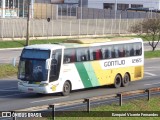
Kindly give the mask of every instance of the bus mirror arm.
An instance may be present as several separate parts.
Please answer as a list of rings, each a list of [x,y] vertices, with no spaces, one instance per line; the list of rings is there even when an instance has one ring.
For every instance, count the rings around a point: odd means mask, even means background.
[[[47,59],[46,62],[45,67],[48,71],[50,69],[51,61],[51,59]]]

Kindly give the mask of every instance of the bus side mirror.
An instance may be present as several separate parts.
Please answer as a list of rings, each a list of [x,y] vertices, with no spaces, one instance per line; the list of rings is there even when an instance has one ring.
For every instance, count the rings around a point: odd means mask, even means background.
[[[49,70],[51,65],[51,59],[48,59],[46,60],[45,69]]]

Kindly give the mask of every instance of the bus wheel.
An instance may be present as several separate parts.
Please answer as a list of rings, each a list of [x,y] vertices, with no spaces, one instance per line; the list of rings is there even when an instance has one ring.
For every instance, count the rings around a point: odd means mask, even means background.
[[[67,81],[66,81],[63,86],[63,90],[62,95],[65,96],[69,95],[71,91],[71,84]]]
[[[128,73],[125,73],[124,77],[122,81],[122,87],[124,87],[128,86],[128,85],[130,81],[130,77]]]
[[[121,85],[122,79],[120,75],[121,74],[117,74],[114,81],[114,86],[115,88],[119,88]]]

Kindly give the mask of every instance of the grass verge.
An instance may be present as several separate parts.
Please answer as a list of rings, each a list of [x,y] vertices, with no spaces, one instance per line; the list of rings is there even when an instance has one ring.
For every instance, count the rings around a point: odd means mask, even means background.
[[[0,48],[13,48],[20,47],[24,47],[26,43],[26,40],[14,40],[10,41],[0,41]],[[36,40],[30,40],[30,45],[35,44],[42,44],[53,43],[57,43],[62,42],[70,38],[63,39],[61,38],[58,39],[50,39],[46,40],[48,39]],[[124,38],[123,37],[133,38],[137,38],[138,37],[139,39],[139,36],[135,35],[128,35],[126,36],[112,36],[100,37],[103,38],[109,38],[107,39],[118,37],[118,38],[120,37]],[[72,37],[71,39],[73,39]]]
[[[160,57],[160,50],[155,50],[157,51],[145,51],[144,54],[145,58],[155,58]]]
[[[101,116],[101,112],[106,112],[106,114],[111,113],[112,115],[112,111],[114,113],[118,112],[121,113],[131,113],[131,111],[138,111],[135,113],[145,113],[147,111],[152,111],[153,114],[155,110],[155,114],[157,114],[156,111],[159,111],[159,116],[160,114],[160,104],[159,99],[160,101],[160,96],[156,96],[158,97],[154,97],[149,101],[148,102],[146,98],[142,99],[137,99],[126,102],[121,106],[117,105],[119,104],[105,105],[93,108],[90,113],[84,112],[78,113],[78,116],[80,117],[69,117],[66,113],[66,117],[56,117],[57,120],[71,120],[69,119],[76,120],[108,120],[138,120],[136,119],[145,120],[147,119],[152,120],[159,120],[159,117],[127,117],[103,117]],[[91,115],[92,116],[93,113],[93,116],[97,116],[94,114],[98,114],[99,117],[82,117],[83,116]],[[76,116],[75,115],[71,113],[70,115],[72,116]],[[139,112],[140,111],[142,112]]]
[[[14,65],[6,64],[0,64],[0,70],[1,70],[0,74],[0,78],[3,78],[8,76],[12,76],[17,74],[17,67],[12,66]]]
[[[24,47],[26,42],[25,40],[21,41],[23,40],[15,40],[11,41],[0,41],[0,48],[13,48],[20,47]],[[55,43],[62,42],[66,39],[52,39],[48,40],[30,40],[30,45],[35,44],[40,44]]]

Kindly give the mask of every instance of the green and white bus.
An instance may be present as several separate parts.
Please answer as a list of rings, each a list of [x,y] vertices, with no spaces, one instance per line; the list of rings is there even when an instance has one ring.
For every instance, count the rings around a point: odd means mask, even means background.
[[[55,93],[59,92],[63,95],[67,95],[73,90],[82,89],[100,86],[113,84],[117,88],[122,86],[124,87],[128,85],[132,81],[139,80],[143,78],[144,66],[144,56],[143,43],[142,39],[138,38],[124,40],[123,39],[119,40],[109,40],[105,42],[100,42],[101,40],[96,40],[99,41],[95,43],[89,42],[91,43],[83,42],[89,40],[77,40],[71,43],[49,44],[31,45],[24,48],[21,54],[19,63],[18,78],[19,80],[18,85],[18,89],[23,92],[42,93],[42,94]]]

